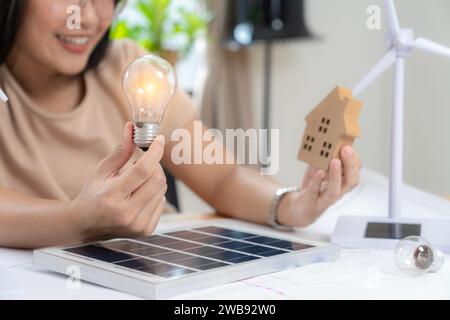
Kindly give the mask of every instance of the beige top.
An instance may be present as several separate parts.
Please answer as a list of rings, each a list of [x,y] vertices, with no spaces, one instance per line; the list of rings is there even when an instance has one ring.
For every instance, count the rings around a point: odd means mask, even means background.
[[[87,180],[93,173],[96,166],[121,140],[124,125],[129,119],[129,107],[121,85],[122,76],[125,68],[135,59],[147,53],[130,41],[119,41],[112,43],[105,58],[95,70],[88,71],[84,76],[86,92],[81,104],[69,113],[57,114],[46,111],[36,106],[10,72],[5,64],[0,67],[0,85],[10,99],[7,103],[0,102],[0,186],[15,191],[41,198],[69,201],[76,197]],[[173,130],[183,126],[197,115],[191,103],[186,103],[184,96],[179,94],[168,107],[160,130],[168,140]]]

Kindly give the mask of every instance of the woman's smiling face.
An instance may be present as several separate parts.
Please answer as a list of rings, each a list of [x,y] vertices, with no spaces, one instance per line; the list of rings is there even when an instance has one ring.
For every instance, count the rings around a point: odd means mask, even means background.
[[[115,0],[94,0],[90,1],[68,0],[26,0],[21,25],[17,33],[12,53],[14,62],[25,60],[29,63],[38,65],[53,73],[67,75],[75,75],[80,73],[86,68],[90,56],[111,25],[114,14]]]

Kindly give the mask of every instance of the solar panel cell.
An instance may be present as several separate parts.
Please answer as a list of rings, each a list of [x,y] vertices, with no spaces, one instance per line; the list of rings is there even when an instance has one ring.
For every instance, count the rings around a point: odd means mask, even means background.
[[[180,272],[185,269],[173,265],[160,263],[161,264],[147,265],[142,268],[134,269],[136,270],[160,276],[171,273],[176,272]]]
[[[216,261],[204,258],[197,257],[193,257],[185,260],[177,261],[176,264],[187,267],[195,269],[200,269],[201,266],[213,264],[217,263]]]
[[[159,255],[155,257],[156,259],[168,262],[174,262],[178,261],[192,258],[193,256],[177,252],[172,252],[161,255]]]
[[[160,262],[154,260],[146,259],[138,258],[140,259],[136,259],[119,262],[115,263],[115,265],[132,269],[137,270],[146,268],[146,267],[155,265],[160,264]]]
[[[96,245],[87,245],[85,246],[77,247],[65,249],[65,251],[83,256],[94,259],[106,262],[112,262],[110,263],[121,261],[128,260],[136,258],[136,257],[125,253],[119,252],[112,250]]]
[[[186,252],[189,253],[202,256],[208,256],[208,255],[220,252],[221,252],[225,251],[218,248],[207,246],[202,246],[200,247],[199,247],[191,249],[187,249]]]
[[[151,237],[140,239],[140,241],[141,241],[152,244],[164,246],[164,245],[176,242],[179,240],[171,238],[170,237],[158,236],[151,236]]]
[[[163,277],[171,279],[173,278],[177,278],[190,274],[197,272],[192,270],[186,269],[180,269],[182,268],[175,270],[171,272],[164,274],[160,275]]]
[[[183,239],[194,241],[197,239],[200,239],[209,236],[202,233],[200,233],[189,231],[182,231],[180,232],[175,232],[167,233],[167,235]]]
[[[147,245],[142,243],[132,241],[128,240],[117,240],[119,241],[115,241],[107,242],[103,243],[103,246],[107,248],[112,249],[123,251],[134,251],[134,250],[147,247]]]
[[[287,253],[286,251],[278,250],[270,250],[272,251],[267,251],[260,254],[258,254],[264,257],[268,257],[275,256]]]
[[[219,243],[221,244],[216,244],[216,246],[227,249],[233,250],[237,250],[240,251],[237,249],[244,248],[252,245],[250,244],[245,242],[235,241],[227,241],[229,242]]]
[[[236,259],[249,257],[249,255],[247,255],[235,252],[229,251],[223,251],[221,252],[208,255],[208,257],[222,261],[231,262],[235,261]]]
[[[235,264],[239,263],[242,263],[259,259],[259,257],[253,256],[243,256],[245,257],[240,257],[232,259],[231,259],[228,261]]]
[[[229,264],[220,262],[215,262],[211,264],[203,265],[199,266],[198,269],[204,271],[219,268],[229,266]]]
[[[242,252],[255,255],[260,255],[265,252],[267,252],[273,250],[272,248],[256,245],[252,245],[242,248],[236,250]]]
[[[207,236],[207,237],[195,240],[196,242],[200,242],[200,243],[213,245],[229,241],[229,239],[222,238],[213,236]]]
[[[163,246],[171,249],[184,251],[188,249],[195,248],[201,246],[201,244],[184,241],[178,241],[180,242],[170,243]]]
[[[245,240],[248,241],[255,243],[264,244],[268,244],[275,241],[278,241],[279,239],[269,237],[261,236],[256,236],[248,238]]]
[[[203,232],[219,236],[227,237],[237,239],[243,239],[258,236],[250,233],[246,233],[234,230],[224,228],[214,227],[204,227],[202,228],[198,228],[194,229],[194,230]]]

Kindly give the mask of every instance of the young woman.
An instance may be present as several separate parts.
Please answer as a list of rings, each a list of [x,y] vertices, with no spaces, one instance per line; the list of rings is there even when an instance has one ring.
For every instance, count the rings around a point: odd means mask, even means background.
[[[128,122],[128,108],[121,86],[122,75],[127,65],[145,52],[131,42],[108,43],[108,33],[118,2],[114,0],[0,0],[0,85],[9,97],[8,103],[0,103],[0,247],[33,248],[86,241],[99,238],[148,236],[153,232],[165,207],[166,181],[160,162],[177,178],[183,181],[221,214],[261,224],[271,221],[274,226],[282,225],[304,227],[312,223],[333,204],[358,184],[360,160],[350,146],[341,150],[341,159],[331,162],[329,174],[309,167],[300,190],[280,194],[281,185],[272,179],[262,176],[256,171],[236,165],[175,165],[171,160],[171,151],[175,144],[168,139],[176,128],[184,128],[192,132],[196,118],[195,108],[187,96],[179,91],[168,108],[162,127],[161,135],[146,153],[136,149],[132,141],[132,125]],[[77,29],[69,28],[67,10],[72,4],[81,7],[81,26]]]

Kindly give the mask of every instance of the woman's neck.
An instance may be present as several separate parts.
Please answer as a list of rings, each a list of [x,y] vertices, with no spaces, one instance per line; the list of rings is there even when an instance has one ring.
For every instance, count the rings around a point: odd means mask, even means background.
[[[26,59],[16,58],[10,57],[7,61],[7,66],[15,78],[36,105],[45,110],[56,113],[63,113],[68,112],[76,108],[82,100],[85,90],[82,76],[69,76],[53,73],[38,64]]]

